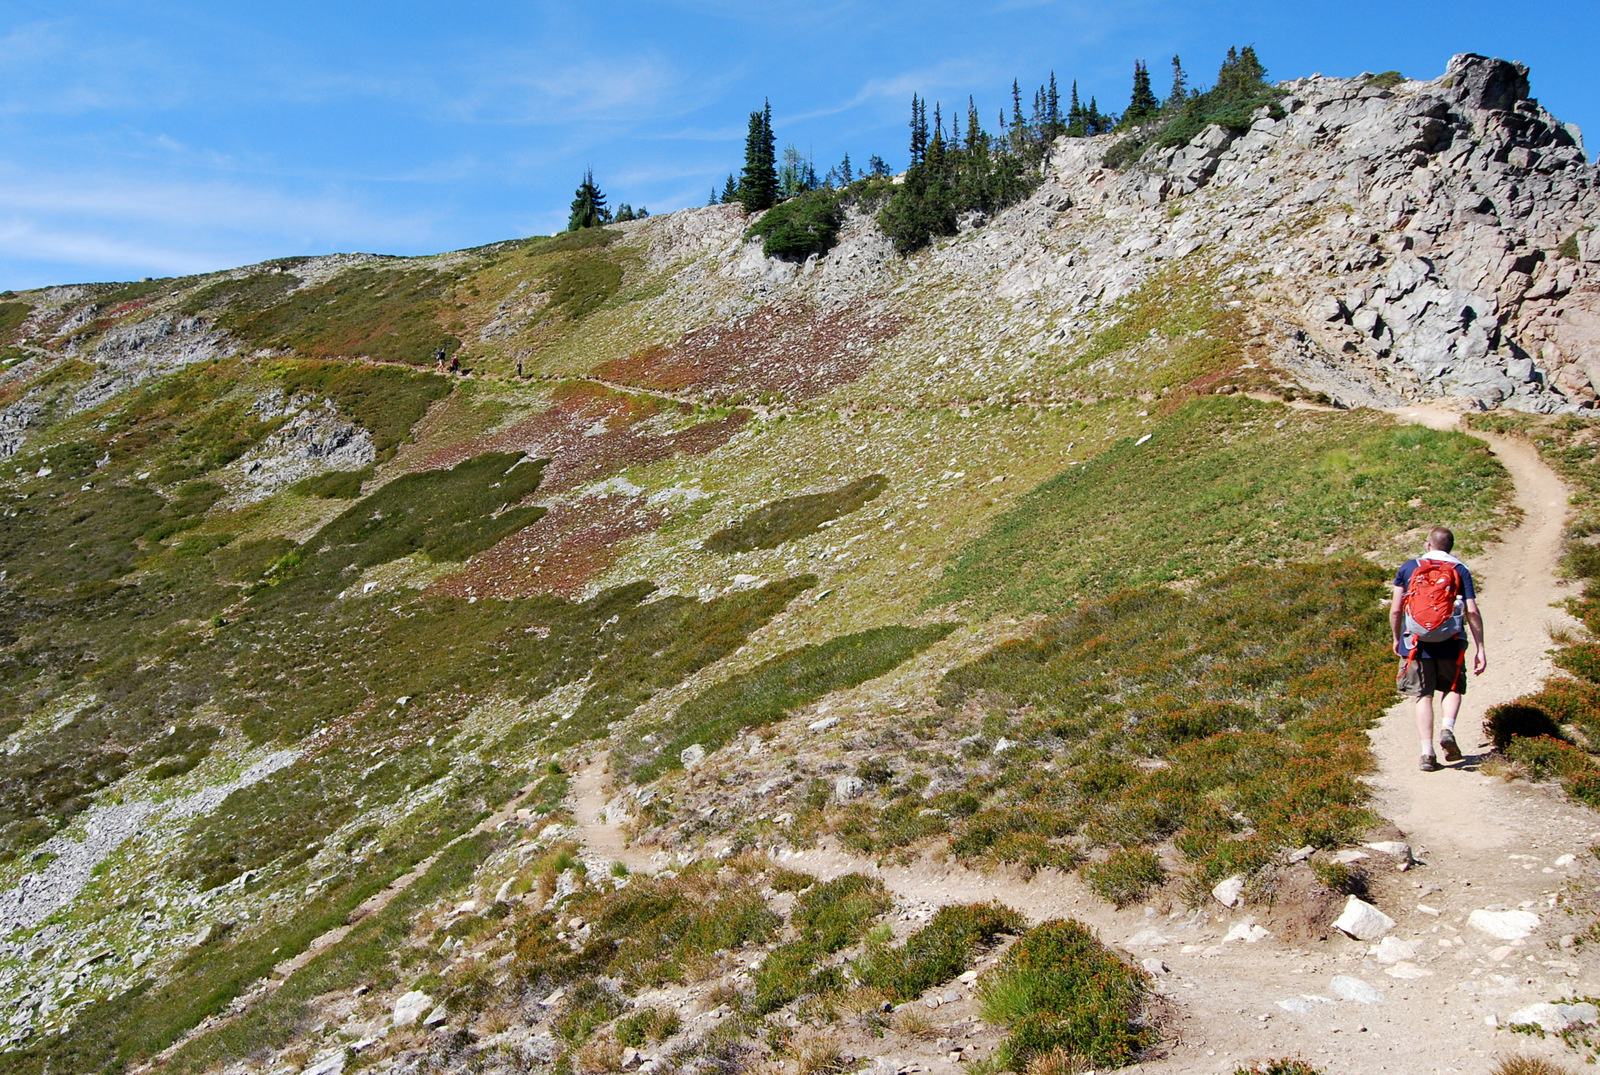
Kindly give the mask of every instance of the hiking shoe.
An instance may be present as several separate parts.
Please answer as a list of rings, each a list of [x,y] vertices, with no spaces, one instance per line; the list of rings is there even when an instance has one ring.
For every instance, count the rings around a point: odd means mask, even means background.
[[[1442,768],[1433,755],[1421,755],[1420,765],[1419,767],[1421,771],[1428,772],[1438,771]]]
[[[1438,738],[1445,762],[1455,762],[1461,760],[1462,755],[1452,730],[1445,727]]]

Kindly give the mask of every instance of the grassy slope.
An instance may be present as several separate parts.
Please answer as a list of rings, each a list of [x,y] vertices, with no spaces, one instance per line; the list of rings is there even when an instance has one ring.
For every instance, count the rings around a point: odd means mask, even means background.
[[[102,874],[144,878],[134,899],[98,880],[49,926],[119,954],[75,988],[70,1003],[123,995],[77,1012],[107,1051],[75,1061],[88,1071],[148,1054],[227,1001],[402,864],[427,854],[522,786],[553,753],[624,729],[633,745],[653,734],[666,766],[692,741],[712,747],[870,678],[898,709],[935,711],[948,730],[1029,744],[982,766],[927,725],[922,745],[864,773],[881,817],[814,804],[802,784],[793,839],[830,827],[858,847],[882,849],[956,839],[971,857],[1043,863],[1159,845],[1170,867],[1209,878],[1224,824],[1195,804],[1216,802],[1210,739],[1287,730],[1292,752],[1360,767],[1351,739],[1369,700],[1334,694],[1302,714],[1273,709],[1286,684],[1329,674],[1324,665],[1274,668],[1246,686],[1205,674],[1183,691],[1133,671],[1117,707],[1070,715],[1111,761],[1056,759],[1083,794],[1076,806],[1037,802],[1026,767],[1053,755],[1058,693],[1097,665],[1104,645],[1062,619],[1021,644],[1057,654],[1022,687],[993,639],[1033,631],[1008,616],[1092,599],[1122,585],[1203,580],[1241,565],[1396,547],[1448,505],[1462,530],[1487,533],[1504,490],[1500,472],[1466,439],[1395,428],[1377,416],[1299,413],[1239,399],[1159,404],[1248,364],[1247,341],[1209,271],[1190,265],[1131,296],[1094,330],[991,375],[980,363],[941,365],[933,357],[978,347],[962,307],[926,285],[901,303],[914,326],[862,382],[751,421],[721,450],[620,463],[613,472],[648,491],[687,490],[590,585],[593,599],[465,600],[364,583],[381,577],[431,579],[534,517],[496,462],[405,480],[436,455],[543,413],[567,378],[681,334],[732,282],[687,283],[648,265],[639,228],[505,244],[432,260],[366,263],[283,306],[282,271],[171,282],[118,301],[150,305],[102,319],[95,331],[169,307],[211,312],[253,344],[291,347],[298,357],[216,363],[171,376],[43,430],[0,483],[13,498],[0,609],[0,719],[17,731],[4,838],[24,852],[98,802],[174,798],[232,777],[271,748],[310,749],[308,756],[153,844],[133,840],[106,861]],[[292,487],[248,508],[212,507],[227,464],[275,429],[249,408],[275,386],[324,396],[375,435],[381,463],[363,501],[332,500]],[[1129,653],[1150,637],[1230,615],[1257,577],[1243,573],[1179,599],[1121,598]],[[184,1062],[289,1042],[325,973],[313,971],[259,1018],[186,1049]],[[1347,593],[1302,629],[1369,634],[1359,567],[1283,575],[1296,602]],[[1197,759],[1163,820],[1110,819],[1145,791],[1118,752]],[[448,337],[480,373],[506,376],[522,355],[528,381],[445,382],[399,369],[301,360],[354,354],[414,366]],[[409,984],[440,971],[408,947],[402,921],[363,932],[359,959],[383,980]],[[1278,754],[1254,752],[1228,788],[1242,810],[1273,793]],[[1344,785],[1308,790],[1344,812],[1318,840],[1338,841],[1360,824],[1359,799]],[[715,533],[753,519],[784,539],[702,548]],[[1039,843],[1007,838],[1042,808],[1074,815]],[[85,383],[90,371],[62,361],[33,382],[59,394]],[[540,967],[553,923],[523,929],[522,974]],[[250,924],[188,955],[181,939],[222,919]],[[1141,705],[1166,739],[1125,741],[1116,730]],[[682,428],[708,417],[661,400],[651,426]],[[184,751],[141,751],[141,743],[178,723]],[[564,1026],[601,1026],[610,1001],[594,998]],[[21,938],[30,957],[68,958],[37,931]],[[796,502],[880,474],[849,496]],[[924,800],[917,772],[954,790]],[[361,520],[400,513],[413,525],[364,527]],[[496,997],[494,987],[456,981],[461,996]],[[24,856],[0,868],[0,884],[31,868]],[[1180,854],[1162,842],[1182,828],[1194,835]],[[197,884],[219,883],[203,905],[186,902]],[[959,707],[962,690],[990,707],[974,715]],[[143,947],[151,961],[135,976],[128,957]],[[470,870],[427,892],[442,899]],[[598,890],[591,918],[611,913]]]

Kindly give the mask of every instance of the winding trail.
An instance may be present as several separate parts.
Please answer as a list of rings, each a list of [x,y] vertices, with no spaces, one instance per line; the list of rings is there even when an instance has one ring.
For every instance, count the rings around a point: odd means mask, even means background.
[[[1517,1009],[1563,996],[1600,993],[1600,956],[1558,946],[1560,934],[1579,932],[1591,917],[1570,919],[1556,903],[1557,893],[1595,888],[1583,871],[1588,847],[1600,839],[1600,814],[1568,804],[1552,786],[1508,783],[1482,772],[1484,711],[1533,689],[1550,673],[1551,633],[1573,623],[1555,604],[1570,590],[1556,575],[1567,512],[1567,489],[1525,440],[1473,433],[1487,442],[1513,479],[1520,523],[1470,564],[1479,583],[1490,665],[1471,682],[1456,732],[1468,757],[1442,772],[1421,773],[1410,702],[1396,705],[1370,733],[1378,770],[1370,778],[1376,809],[1400,829],[1422,865],[1401,873],[1375,852],[1366,864],[1374,877],[1372,899],[1399,923],[1390,936],[1416,947],[1410,958],[1394,966],[1375,961],[1367,945],[1334,933],[1328,937],[1292,937],[1292,908],[1225,910],[1216,903],[1191,914],[1175,903],[1114,910],[1088,892],[1075,877],[1048,871],[1028,879],[1003,871],[986,874],[932,859],[888,868],[828,844],[781,857],[782,864],[827,878],[854,871],[878,876],[902,903],[930,908],[954,902],[999,899],[1036,920],[1073,915],[1136,957],[1160,958],[1170,970],[1155,982],[1179,1012],[1163,1053],[1127,1071],[1224,1073],[1274,1057],[1299,1055],[1330,1072],[1483,1072],[1498,1058],[1517,1053],[1574,1061],[1558,1041],[1513,1037],[1498,1027]],[[607,813],[604,763],[594,763],[578,774],[574,798],[579,831],[591,854],[643,872],[666,864],[664,855],[630,845]],[[1466,917],[1476,909],[1532,909],[1543,921],[1532,937],[1510,943],[1472,930]],[[1457,428],[1458,413],[1416,406],[1395,412],[1397,418],[1441,429]],[[1336,999],[1333,976],[1359,977],[1381,997],[1371,1005]],[[1259,921],[1285,937],[1227,941],[1227,931]]]

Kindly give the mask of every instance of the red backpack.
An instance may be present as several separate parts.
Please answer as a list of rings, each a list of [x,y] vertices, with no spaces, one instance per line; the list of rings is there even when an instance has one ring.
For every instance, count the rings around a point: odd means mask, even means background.
[[[1460,577],[1455,562],[1427,558],[1418,560],[1417,565],[1409,580],[1402,606],[1405,612],[1407,633],[1422,641],[1442,641],[1460,634],[1463,624],[1458,604],[1462,594]]]

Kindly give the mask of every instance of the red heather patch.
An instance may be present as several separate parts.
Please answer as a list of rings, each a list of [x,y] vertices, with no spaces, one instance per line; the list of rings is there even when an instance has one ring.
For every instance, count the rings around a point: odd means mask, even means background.
[[[660,412],[661,405],[591,384],[574,384],[558,390],[551,408],[507,429],[447,448],[427,458],[418,469],[444,468],[487,451],[523,451],[533,456],[550,458],[539,492],[542,496],[562,492],[608,477],[627,467],[652,462],[678,454],[702,455],[724,445],[750,417],[745,411],[675,432],[655,432],[638,428],[640,423]]]
[[[592,496],[553,508],[546,516],[469,561],[464,570],[437,582],[432,591],[458,597],[489,597],[506,599],[549,593],[567,599],[581,599],[586,583],[612,564],[617,559],[617,546],[624,540],[659,527],[666,516],[661,510],[648,507],[644,497],[617,494]]]
[[[595,377],[666,392],[695,388],[718,398],[751,393],[779,395],[791,400],[810,399],[858,378],[871,362],[878,343],[895,336],[905,323],[898,315],[868,315],[845,309],[823,313],[806,306],[766,306],[730,326],[714,326],[690,332],[676,348],[656,345],[596,368]]]

